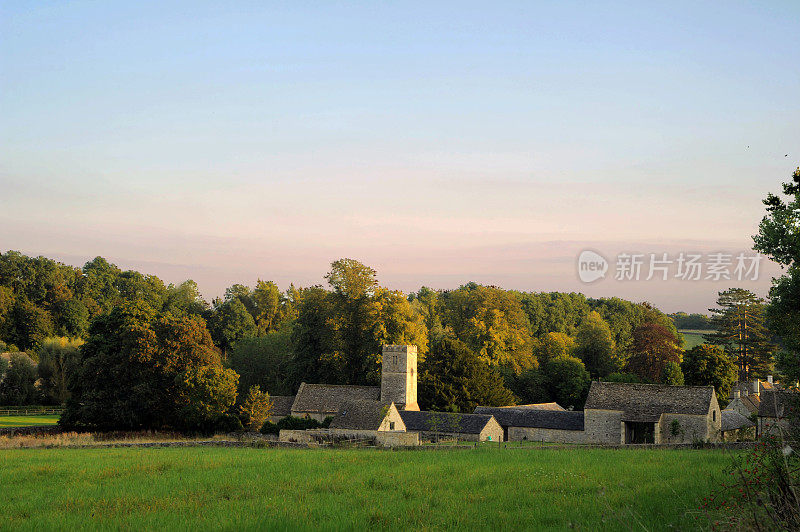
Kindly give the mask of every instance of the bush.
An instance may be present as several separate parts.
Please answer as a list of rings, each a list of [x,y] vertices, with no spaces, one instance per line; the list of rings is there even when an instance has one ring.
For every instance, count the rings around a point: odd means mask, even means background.
[[[305,430],[321,428],[328,428],[333,418],[328,417],[321,423],[314,419],[310,418],[300,418],[292,416],[288,416],[283,418],[275,424],[268,421],[263,424],[260,431],[263,434],[279,434],[280,430]]]
[[[226,414],[217,419],[215,427],[215,432],[223,433],[240,432],[244,430],[243,424],[237,416],[230,414]]]

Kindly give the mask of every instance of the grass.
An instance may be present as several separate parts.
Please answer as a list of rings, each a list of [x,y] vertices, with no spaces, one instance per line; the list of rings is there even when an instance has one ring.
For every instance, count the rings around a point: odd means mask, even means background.
[[[395,529],[554,529],[579,528],[587,530],[649,529],[658,530],[697,528],[696,511],[699,498],[711,492],[712,480],[730,461],[725,453],[713,450],[517,449],[480,448],[465,450],[392,451],[364,450],[311,450],[201,447],[194,448],[23,449],[0,452],[0,515],[4,516],[0,528],[35,530],[70,529]]]
[[[11,427],[19,427],[43,425],[55,425],[58,421],[60,415],[26,415],[24,416],[0,416],[0,428]]]
[[[688,350],[692,348],[705,343],[703,335],[716,332],[712,330],[678,330],[684,337],[684,349]]]

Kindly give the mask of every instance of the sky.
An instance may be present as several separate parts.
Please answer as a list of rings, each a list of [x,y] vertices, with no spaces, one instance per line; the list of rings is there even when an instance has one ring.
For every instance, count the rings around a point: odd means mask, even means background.
[[[763,261],[758,281],[717,280],[614,280],[619,253],[676,257],[683,253],[749,253],[767,192],[777,192],[800,162],[800,13],[799,2],[197,2],[4,2],[0,6],[0,252],[15,250],[80,266],[95,256],[175,282],[193,278],[209,300],[234,283],[254,284],[258,278],[303,286],[321,283],[333,260],[353,257],[377,269],[381,285],[408,292],[424,286],[447,289],[472,281],[526,291],[580,291],[592,297],[613,296],[653,303],[666,311],[703,311],[713,305],[718,291],[738,285],[765,295],[778,267]],[[578,278],[577,257],[590,248],[610,262],[608,276],[588,285]]]

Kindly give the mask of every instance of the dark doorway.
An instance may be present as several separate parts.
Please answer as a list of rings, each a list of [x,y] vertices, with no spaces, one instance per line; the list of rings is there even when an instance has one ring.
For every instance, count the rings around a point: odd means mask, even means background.
[[[638,444],[655,443],[655,423],[641,422],[626,422],[625,443],[628,444]]]

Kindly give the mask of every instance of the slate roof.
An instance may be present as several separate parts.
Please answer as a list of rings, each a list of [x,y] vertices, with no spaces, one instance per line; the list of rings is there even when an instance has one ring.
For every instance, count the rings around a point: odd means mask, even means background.
[[[491,408],[500,408],[504,409],[527,410],[531,409],[536,410],[542,410],[565,411],[565,409],[555,402],[549,402],[547,403],[539,403],[520,405],[515,405],[499,407],[488,407]]]
[[[292,412],[307,413],[336,414],[346,402],[365,400],[380,401],[380,387],[368,386],[313,384],[302,383],[291,408]]]
[[[756,425],[747,418],[738,412],[733,410],[723,410],[721,413],[721,428],[722,432],[726,432],[743,428],[753,427]]]
[[[271,413],[270,411],[270,416],[289,416],[291,412],[291,408],[293,403],[295,399],[295,396],[269,396],[273,403],[273,407]]]
[[[474,412],[478,414],[493,415],[502,427],[520,427],[537,428],[584,431],[584,413],[579,411],[558,410],[504,407],[485,407],[477,406]]]
[[[345,402],[341,407],[338,413],[331,422],[330,428],[335,429],[364,430],[377,430],[388,413],[390,406],[384,405],[380,401],[370,400],[356,400]]]
[[[592,382],[584,409],[614,410],[623,412],[623,421],[642,422],[657,422],[662,414],[666,413],[692,415],[708,415],[715,389],[711,386],[675,386],[655,384],[625,383]]]
[[[796,395],[796,392],[783,391],[779,390],[766,391],[761,394],[761,401],[758,414],[759,417],[782,418],[788,415],[790,407],[800,408],[800,396]]]
[[[466,414],[460,414],[441,412],[419,411],[411,411],[401,410],[399,412],[407,431],[420,432],[437,432],[446,433],[479,434],[492,419],[492,415]]]
[[[759,396],[752,394],[754,395],[740,396],[738,399],[750,413],[756,413],[759,411],[759,407],[761,400]],[[735,398],[732,402],[737,400]],[[729,403],[728,410],[730,407]]]

